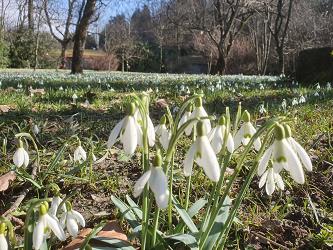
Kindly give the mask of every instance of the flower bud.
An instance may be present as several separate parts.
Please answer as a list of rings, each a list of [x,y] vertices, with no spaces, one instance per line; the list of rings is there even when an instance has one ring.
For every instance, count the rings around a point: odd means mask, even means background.
[[[127,111],[128,115],[133,116],[135,112],[135,105],[133,102],[129,104],[127,108]]]
[[[250,122],[250,113],[246,110],[245,110],[242,116],[243,121],[246,122]]]
[[[276,139],[279,140],[281,140],[285,138],[285,131],[284,127],[280,124],[277,124],[274,130],[274,134]]]
[[[162,158],[160,152],[161,151],[157,151],[154,159],[153,160],[153,166],[156,167],[160,167],[162,164]]]
[[[199,121],[196,126],[197,126],[196,128],[197,130],[197,134],[200,138],[200,136],[205,136],[206,134],[205,127],[202,121]]]
[[[48,209],[45,205],[45,203],[42,203],[39,208],[40,216],[42,216],[46,214],[47,214],[48,210]]]
[[[202,99],[203,98],[199,97],[195,100],[195,107],[201,107],[202,105]]]
[[[167,116],[163,115],[160,120],[160,124],[163,125],[161,124],[166,124],[166,117]]]
[[[4,234],[6,230],[6,224],[4,223],[0,223],[0,234]]]
[[[225,125],[226,123],[226,119],[224,115],[219,118],[219,123],[218,121],[219,125]]]

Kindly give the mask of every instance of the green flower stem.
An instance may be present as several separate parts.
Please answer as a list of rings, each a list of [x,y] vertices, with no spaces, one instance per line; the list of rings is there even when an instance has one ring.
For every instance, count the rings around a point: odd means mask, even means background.
[[[256,158],[256,160],[249,172],[245,181],[243,184],[241,189],[236,199],[234,205],[231,210],[223,228],[222,229],[219,236],[215,249],[219,249],[217,248],[223,249],[224,246],[226,242],[226,236],[228,233],[231,227],[232,223],[240,205],[243,200],[251,182],[255,174],[255,172],[257,168],[259,160],[261,157],[265,148],[266,147],[261,147]],[[263,142],[263,146],[267,144],[274,127],[270,127],[272,128],[269,128],[268,132]]]
[[[234,182],[236,178],[240,172],[247,155],[250,151],[253,145],[254,141],[262,135],[266,130],[270,130],[281,118],[278,117],[269,121],[256,132],[249,142],[241,156],[236,167],[234,172],[229,181],[224,192],[217,205],[215,210],[213,211],[209,221],[207,229],[205,230],[200,238],[199,247],[201,249],[203,249],[203,247],[213,226],[215,219],[218,214],[219,209],[223,206],[223,203],[225,199],[229,193]],[[264,148],[265,144],[262,144],[262,148]]]
[[[191,175],[187,178],[186,187],[186,195],[185,202],[185,206],[184,206],[186,211],[188,210],[189,204],[189,199],[191,188]]]
[[[160,210],[156,205],[155,212],[154,221],[153,228],[152,243],[152,247],[154,247],[156,243],[156,236],[159,222],[159,218]]]
[[[172,154],[171,160],[170,173],[169,190],[168,210],[168,224],[169,230],[171,233],[172,229],[172,199],[173,183],[173,179],[174,161],[174,154]]]

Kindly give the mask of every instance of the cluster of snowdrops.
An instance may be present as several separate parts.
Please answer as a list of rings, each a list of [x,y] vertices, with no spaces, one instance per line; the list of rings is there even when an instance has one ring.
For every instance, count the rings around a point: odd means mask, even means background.
[[[156,127],[149,116],[149,95],[133,95],[132,102],[128,103],[127,114],[112,130],[107,143],[108,148],[121,144],[125,154],[132,155],[139,149],[142,156],[141,162],[143,173],[134,186],[133,196],[137,198],[141,195],[135,208],[140,210],[140,228],[132,228],[137,233],[142,250],[165,246],[168,239],[178,240],[185,244],[190,243],[201,249],[219,249],[224,247],[230,229],[238,209],[255,174],[260,177],[259,188],[264,187],[269,196],[277,189],[285,190],[283,176],[289,175],[297,184],[305,183],[304,169],[312,171],[311,159],[301,145],[293,139],[288,118],[284,117],[271,118],[259,127],[253,125],[249,112],[239,106],[232,125],[228,107],[219,119],[208,115],[203,106],[203,94],[197,94],[187,99],[180,108],[175,118],[167,108]],[[53,233],[61,242],[66,239],[65,229],[73,237],[77,236],[80,226],[85,227],[85,221],[82,215],[73,209],[71,203],[62,199],[59,188],[55,185],[54,197],[37,201],[33,209],[40,214],[32,226],[32,247],[37,250],[46,245]],[[183,174],[186,181],[186,196],[181,205],[173,194],[174,161],[177,144],[184,136],[191,138],[191,144],[183,161]],[[204,173],[212,183],[212,189],[204,198],[190,206],[191,175],[199,169],[195,166],[201,167]],[[2,218],[0,226],[0,250],[6,250],[13,232],[9,222]],[[21,141],[12,159],[17,168],[27,167],[29,163],[29,155]],[[251,164],[247,162],[247,173],[237,193],[232,193],[231,189],[244,166],[248,153],[255,155]],[[87,160],[87,153],[80,143],[74,153],[74,161],[82,162]],[[199,210],[205,208],[205,214],[197,226],[191,219],[195,215],[192,210]],[[175,209],[182,221],[178,226],[173,225],[173,213]],[[231,170],[230,165],[232,157],[236,157],[236,165]],[[218,231],[214,230],[217,221],[221,222],[221,214],[224,215]],[[163,224],[159,219],[163,217]],[[134,208],[129,206],[129,211]]]

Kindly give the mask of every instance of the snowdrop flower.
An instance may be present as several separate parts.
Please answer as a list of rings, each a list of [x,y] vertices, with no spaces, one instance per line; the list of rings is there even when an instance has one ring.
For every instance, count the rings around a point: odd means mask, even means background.
[[[292,106],[294,106],[298,105],[298,101],[297,98],[293,98],[292,102]]]
[[[260,116],[261,115],[268,113],[267,112],[264,106],[264,104],[260,104],[259,109]]]
[[[299,103],[301,104],[306,102],[306,100],[304,96],[302,94],[299,99]]]
[[[243,114],[243,123],[239,130],[237,132],[234,138],[235,149],[237,149],[242,143],[244,147],[245,146],[247,145],[252,137],[256,132],[256,130],[252,124],[250,120],[250,115],[248,111],[246,109]],[[255,139],[253,144],[256,151],[259,151],[261,144],[260,138],[256,138],[258,139]]]
[[[287,106],[287,102],[286,99],[283,99],[283,100],[281,104],[282,109],[285,110],[286,110]]]
[[[163,209],[167,207],[168,206],[169,194],[167,179],[167,178],[161,166],[162,164],[162,159],[161,154],[157,153],[154,160],[153,165],[150,169],[141,176],[135,184],[134,189],[134,194],[133,192],[134,197],[138,197],[142,192],[143,191],[146,184],[148,183],[149,187],[152,191],[154,194],[155,199],[157,204],[159,208]]]
[[[147,128],[148,143],[150,147],[153,147],[155,144],[155,139],[156,141],[155,135],[155,131],[154,126],[151,119],[148,114],[146,114]],[[137,107],[135,108],[134,117],[138,124],[141,123],[142,125],[142,116],[138,108]]]
[[[59,91],[63,91],[63,87],[61,85],[59,88]]]
[[[321,87],[319,83],[316,84],[316,88],[318,91]]]
[[[48,207],[47,203],[43,203],[40,205],[39,214],[39,218],[33,232],[33,245],[34,249],[38,250],[41,247],[49,232],[49,231],[53,231],[57,238],[62,241],[66,240],[66,237],[64,232],[59,222],[48,214]]]
[[[234,143],[233,138],[230,132],[226,135],[226,134],[227,130],[226,125],[225,126],[226,122],[224,115],[219,119],[219,123],[216,127],[212,129],[208,136],[210,142],[215,154],[218,154],[221,150],[224,143],[225,137],[227,135],[227,142],[226,146],[229,153],[233,153],[234,149]]]
[[[13,162],[17,167],[21,167],[22,166],[27,167],[29,163],[29,156],[27,152],[23,147],[23,144],[21,140],[19,140],[19,147],[16,151],[13,156]]]
[[[284,183],[282,178],[279,173],[276,173],[273,168],[270,168],[264,172],[261,177],[259,183],[259,188],[262,188],[266,183],[265,189],[267,194],[270,195],[275,191],[276,185],[279,189],[284,190]]]
[[[128,115],[124,118],[117,124],[116,125],[111,132],[107,143],[108,148],[111,148],[115,143],[119,135],[119,137],[124,149],[125,153],[130,155],[134,153],[137,146],[141,146],[142,144],[142,131],[137,121],[134,117],[135,107],[134,103],[131,103],[128,109]]]
[[[314,94],[315,97],[319,97],[319,93],[316,91]]]
[[[4,223],[0,223],[0,249],[3,250],[8,250],[8,244],[5,236],[6,228],[6,224]]]
[[[331,83],[329,82],[327,82],[326,88],[327,90],[331,90]]]
[[[193,110],[189,119],[193,119],[197,118],[208,117],[208,115],[202,105],[202,98],[200,97],[199,96],[196,100],[194,109]],[[211,124],[209,119],[204,119],[202,122],[205,128],[206,133],[209,133],[211,130]],[[195,121],[188,125],[189,129],[187,132],[190,131],[192,132],[193,129],[197,123],[197,121]]]
[[[74,162],[79,162],[80,164],[84,162],[85,160],[86,162],[87,156],[86,152],[81,145],[80,141],[79,144],[79,145],[74,152]]]
[[[189,105],[187,109],[179,121],[178,125],[178,129],[190,119],[191,115],[191,105]],[[191,133],[191,129],[192,130],[191,126],[187,126],[185,129],[185,133],[188,137]]]
[[[192,173],[193,163],[196,162],[199,166],[203,168],[204,171],[208,178],[215,182],[219,181],[220,175],[220,168],[214,151],[208,139],[203,121],[199,121],[197,124],[197,138],[190,148],[185,157],[184,164],[184,172],[185,176],[190,176]]]
[[[50,216],[56,219],[57,211],[59,207],[59,206],[63,200],[61,199],[59,195],[57,195],[53,197],[51,202],[51,206],[48,212]],[[67,210],[65,205],[64,203],[61,207],[61,210],[62,208],[63,212],[66,212]]]
[[[73,103],[76,103],[76,101],[78,98],[78,97],[75,92],[72,97],[73,101]]]
[[[297,155],[300,161],[307,171],[312,171],[313,168],[311,160],[309,156],[306,152],[304,148],[290,135],[292,134],[291,131],[290,126],[286,124],[284,124],[285,133],[286,139],[292,147],[295,152]]]
[[[87,107],[91,106],[90,105],[90,103],[88,99],[86,99],[84,105]]]
[[[261,176],[265,172],[270,160],[272,161],[272,166],[275,173],[280,173],[284,169],[288,171],[293,179],[299,184],[303,184],[305,181],[304,174],[301,163],[298,157],[291,146],[286,139],[285,130],[283,126],[279,124],[277,124],[274,131],[275,136],[275,140],[273,144],[267,149],[259,161],[258,168],[258,175]]]
[[[37,135],[40,133],[40,130],[37,124],[35,124],[33,125],[33,129],[32,129],[34,134]]]
[[[157,137],[158,137],[161,144],[164,150],[167,150],[168,148],[171,137],[171,133],[168,130],[166,126],[166,118],[164,114],[161,119],[160,124],[155,127],[155,132]]]
[[[61,222],[62,226],[67,228],[67,230],[72,237],[76,237],[78,235],[79,229],[77,228],[79,228],[78,224],[82,226],[83,227],[85,227],[85,220],[83,216],[78,212],[73,209],[72,210],[72,205],[67,200],[66,205],[67,212],[66,212],[62,215]]]

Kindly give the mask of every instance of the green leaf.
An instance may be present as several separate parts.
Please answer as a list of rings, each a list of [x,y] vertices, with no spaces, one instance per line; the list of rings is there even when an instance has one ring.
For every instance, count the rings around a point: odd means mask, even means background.
[[[197,201],[189,208],[187,213],[191,218],[195,216],[205,205],[208,201],[202,198]],[[182,230],[185,225],[183,222],[177,225],[174,231],[174,232],[178,233]]]
[[[195,237],[193,235],[187,234],[173,234],[175,235],[171,235],[164,238],[172,249],[176,249],[174,248],[180,249],[184,249],[180,246],[183,245],[184,245],[188,247],[192,250],[197,250],[199,249],[198,244]]]
[[[181,206],[174,196],[172,196],[172,199],[176,209],[178,213],[186,225],[190,230],[193,233],[197,233],[198,231],[197,227],[196,226],[193,222],[190,216],[186,211],[185,209],[181,207]]]
[[[229,213],[231,205],[231,200],[228,195],[226,198],[223,203],[223,204],[219,210],[218,214],[215,219],[214,223],[203,249],[208,250],[212,249],[218,239],[220,233],[229,215]]]
[[[137,220],[135,215],[131,208],[130,208],[123,202],[119,199],[114,196],[111,196],[111,199],[112,201],[117,207],[120,211],[122,215],[127,221],[133,229],[137,228],[140,224]]]
[[[98,224],[86,237],[84,241],[80,247],[79,249],[81,250],[85,250],[88,245],[88,244],[93,237],[99,232],[102,230],[106,223],[107,222],[102,222]]]
[[[135,248],[127,241],[122,240],[118,239],[102,237],[95,237],[91,239],[89,243],[92,248],[92,249],[99,250],[117,250],[115,249],[122,250],[135,250]]]
[[[131,196],[126,195],[126,199],[131,208],[139,219],[142,220],[142,212],[138,205],[129,197]]]
[[[26,172],[23,168],[20,168],[20,171],[16,170],[17,175],[26,181],[28,181],[32,184],[38,189],[41,189],[42,187],[41,185],[34,180],[33,179],[31,175]]]
[[[64,153],[65,150],[67,146],[67,144],[64,144],[57,153],[55,157],[51,163],[45,171],[41,179],[43,180],[48,176],[46,175],[50,172],[53,172],[55,168],[60,161],[61,158]]]

